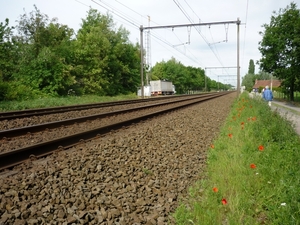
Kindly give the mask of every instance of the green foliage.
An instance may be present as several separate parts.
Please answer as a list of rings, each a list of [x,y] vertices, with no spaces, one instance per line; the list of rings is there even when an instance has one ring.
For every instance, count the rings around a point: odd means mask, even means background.
[[[269,80],[271,79],[271,75],[268,73],[260,71],[259,74],[253,74],[249,73],[242,77],[242,86],[245,86],[247,91],[250,92],[252,91],[256,79],[259,80]],[[262,88],[265,88],[260,86],[259,91],[260,92]],[[275,78],[274,76],[273,79]]]
[[[255,74],[255,67],[253,59],[250,59],[249,63],[248,74]]]
[[[25,12],[21,17],[18,27],[19,34],[18,39],[18,45],[20,58],[18,64],[19,69],[17,73],[14,74],[14,78],[21,84],[29,87],[33,91],[32,95],[36,92],[53,95],[59,95],[66,94],[69,87],[75,83],[75,78],[71,76],[70,72],[71,68],[70,62],[71,48],[71,37],[73,34],[73,30],[64,25],[58,24],[55,19],[51,20],[50,23],[48,17],[40,12],[35,5],[35,10],[28,15]]]
[[[186,93],[190,90],[199,91],[205,91],[205,86],[208,91],[221,89],[226,90],[230,88],[230,86],[210,79],[209,77],[206,77],[204,69],[189,66],[185,66],[174,58],[171,58],[168,62],[161,61],[163,62],[158,63],[152,68],[151,75],[151,80],[166,79],[172,81],[176,88],[176,93]],[[206,86],[205,84],[206,81]]]
[[[4,25],[1,21],[0,26],[0,76],[1,80],[6,81],[7,81],[11,78],[14,71],[14,66],[15,62],[14,61],[15,57],[14,54],[16,50],[15,46],[11,38],[14,29],[13,27],[9,27],[9,21],[7,18]]]
[[[256,76],[253,74],[249,73],[247,74],[243,77],[242,78],[242,86],[245,86],[247,91],[251,92],[255,83]]]
[[[27,86],[21,83],[17,82],[14,81],[14,82],[5,83],[7,84],[6,94],[5,92],[4,98],[3,100],[7,101],[18,100],[22,100],[33,99],[44,96],[48,96],[40,91],[33,89],[31,86]]]
[[[21,100],[1,101],[0,104],[0,111],[9,111],[29,109],[50,107],[61,106],[73,105],[82,104],[95,103],[113,101],[125,100],[132,99],[136,99],[137,97],[135,93],[133,93],[126,95],[120,95],[112,97],[92,95],[76,96],[72,95],[71,91],[70,90],[70,95],[63,97],[54,97],[44,96],[39,94],[39,97],[35,96],[35,98],[28,98]]]
[[[291,4],[284,9],[280,9],[278,13],[274,12],[271,18],[270,24],[264,24],[264,32],[259,33],[264,37],[260,43],[259,49],[262,55],[260,62],[260,67],[265,71],[273,74],[280,79],[284,80],[285,86],[289,88],[290,94],[290,98],[293,102],[294,98],[293,92],[297,86],[295,85],[300,75],[299,71],[300,71],[299,57],[300,55],[300,40],[299,36],[300,30],[300,10],[298,9],[296,4],[292,2]]]
[[[200,181],[190,188],[190,196],[188,200],[184,200],[174,215],[178,224],[279,224],[297,224],[300,219],[299,189],[300,184],[299,157],[300,140],[289,122],[281,117],[276,112],[272,112],[267,104],[259,98],[250,100],[247,93],[243,93],[233,106],[231,112],[222,128],[219,136],[214,142],[208,154],[206,179]],[[226,204],[222,204],[222,199],[226,199]]]
[[[2,101],[6,99],[6,96],[9,89],[9,87],[8,83],[0,82],[0,101]]]
[[[18,34],[12,37],[12,29],[8,25],[8,20],[0,24],[0,77],[3,82],[9,82],[8,87],[18,83],[20,87],[15,90],[8,88],[2,90],[1,99],[20,99],[20,93],[26,94],[21,98],[34,97],[38,93],[43,95],[58,96],[63,96],[68,94],[70,89],[76,95],[90,94],[105,95],[111,96],[135,92],[140,80],[140,61],[139,46],[131,44],[128,37],[130,33],[121,27],[117,31],[114,27],[113,21],[111,17],[102,15],[95,10],[91,9],[88,13],[86,18],[82,20],[82,26],[75,38],[73,29],[65,25],[59,24],[56,19],[50,19],[44,14],[34,5],[34,10],[28,14],[25,12],[20,17],[17,29]],[[26,93],[22,90],[27,90]]]
[[[83,93],[89,93],[103,95],[116,95],[121,93],[125,94],[136,90],[136,87],[139,83],[139,67],[140,63],[138,46],[134,46],[129,43],[128,34],[126,30],[121,28],[117,31],[113,31],[114,25],[110,16],[106,16],[99,14],[95,9],[90,9],[87,18],[83,20],[82,27],[78,32],[75,44],[75,65],[72,72],[77,78],[79,87],[83,89]]]

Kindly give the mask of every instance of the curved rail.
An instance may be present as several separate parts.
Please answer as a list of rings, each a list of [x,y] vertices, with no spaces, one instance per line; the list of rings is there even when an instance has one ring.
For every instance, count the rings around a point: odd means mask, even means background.
[[[0,154],[0,170],[11,168],[23,162],[28,161],[30,157],[37,158],[46,156],[59,149],[67,149],[79,143],[83,140],[87,141],[92,139],[100,135],[110,132],[111,130],[115,130],[120,129],[150,118],[172,111],[195,104],[202,102],[225,95],[231,92],[224,92],[199,98],[194,98],[192,102],[190,98],[188,103],[180,102],[180,104],[175,106],[171,108],[160,110],[140,116],[121,122],[112,124],[87,131],[64,137],[49,141],[7,152]]]

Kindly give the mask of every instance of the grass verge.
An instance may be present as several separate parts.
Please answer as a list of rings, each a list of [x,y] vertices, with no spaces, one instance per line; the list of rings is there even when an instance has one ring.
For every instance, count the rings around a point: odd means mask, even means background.
[[[189,191],[189,197],[181,203],[173,216],[178,224],[276,224],[300,224],[300,153],[300,140],[289,122],[281,117],[276,112],[272,112],[265,102],[249,98],[245,92],[236,100],[228,117],[218,137],[211,146],[208,152],[206,179],[198,181]]]
[[[137,99],[137,96],[135,93],[128,95],[122,95],[113,97],[101,96],[92,95],[82,96],[77,96],[55,97],[51,97],[36,99],[21,101],[4,101],[0,102],[0,111],[4,112],[5,111],[11,111],[29,109],[38,108],[42,108],[60,106],[83,104],[102,102],[115,101],[133,99]]]

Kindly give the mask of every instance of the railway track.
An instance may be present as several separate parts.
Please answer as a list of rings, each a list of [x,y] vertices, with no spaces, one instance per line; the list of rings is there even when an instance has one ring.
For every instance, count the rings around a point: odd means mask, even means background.
[[[217,93],[190,97],[187,99],[179,99],[175,98],[171,101],[167,103],[158,103],[122,110],[90,116],[82,118],[71,119],[67,120],[27,127],[17,129],[2,131],[0,134],[4,141],[13,137],[17,137],[26,133],[30,135],[36,131],[38,135],[41,131],[46,129],[46,132],[57,127],[64,126],[63,129],[71,124],[78,123],[84,123],[91,120],[93,124],[95,120],[100,118],[104,119],[107,123],[106,125],[100,125],[96,127],[82,131],[75,132],[75,133],[50,140],[38,143],[28,146],[12,150],[6,151],[0,154],[0,170],[11,168],[23,162],[33,159],[43,157],[55,151],[67,149],[78,144],[82,141],[87,141],[97,137],[97,135],[102,135],[114,130],[122,129],[127,126],[156,116],[194,104],[198,103],[222,96],[232,92],[223,92]],[[102,120],[101,124],[104,124]]]
[[[73,111],[88,110],[86,109],[101,108],[115,106],[127,105],[141,103],[147,103],[157,101],[165,101],[169,99],[180,98],[184,98],[181,96],[165,96],[161,98],[135,99],[137,100],[125,100],[119,101],[107,102],[88,104],[65,106],[46,108],[31,109],[14,111],[2,112],[0,114],[0,121],[7,120],[17,119],[34,116],[41,116],[51,114],[68,112]]]

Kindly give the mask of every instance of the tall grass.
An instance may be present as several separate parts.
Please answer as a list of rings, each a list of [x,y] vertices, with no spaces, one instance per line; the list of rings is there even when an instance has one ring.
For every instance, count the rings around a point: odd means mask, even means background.
[[[289,122],[281,117],[276,112],[272,112],[265,102],[249,98],[247,94],[243,94],[236,101],[218,137],[211,146],[208,152],[206,179],[198,181],[189,191],[189,199],[183,201],[173,216],[179,224],[247,224],[251,225],[258,224],[300,224],[300,140]]]
[[[137,99],[137,96],[135,93],[128,95],[113,96],[115,97],[101,96],[92,95],[84,96],[77,96],[55,97],[48,97],[36,99],[30,99],[23,101],[0,101],[0,111],[5,111],[20,110],[36,108],[43,108],[48,107],[63,106],[80,104],[95,103],[100,102],[115,101],[131,99]]]

